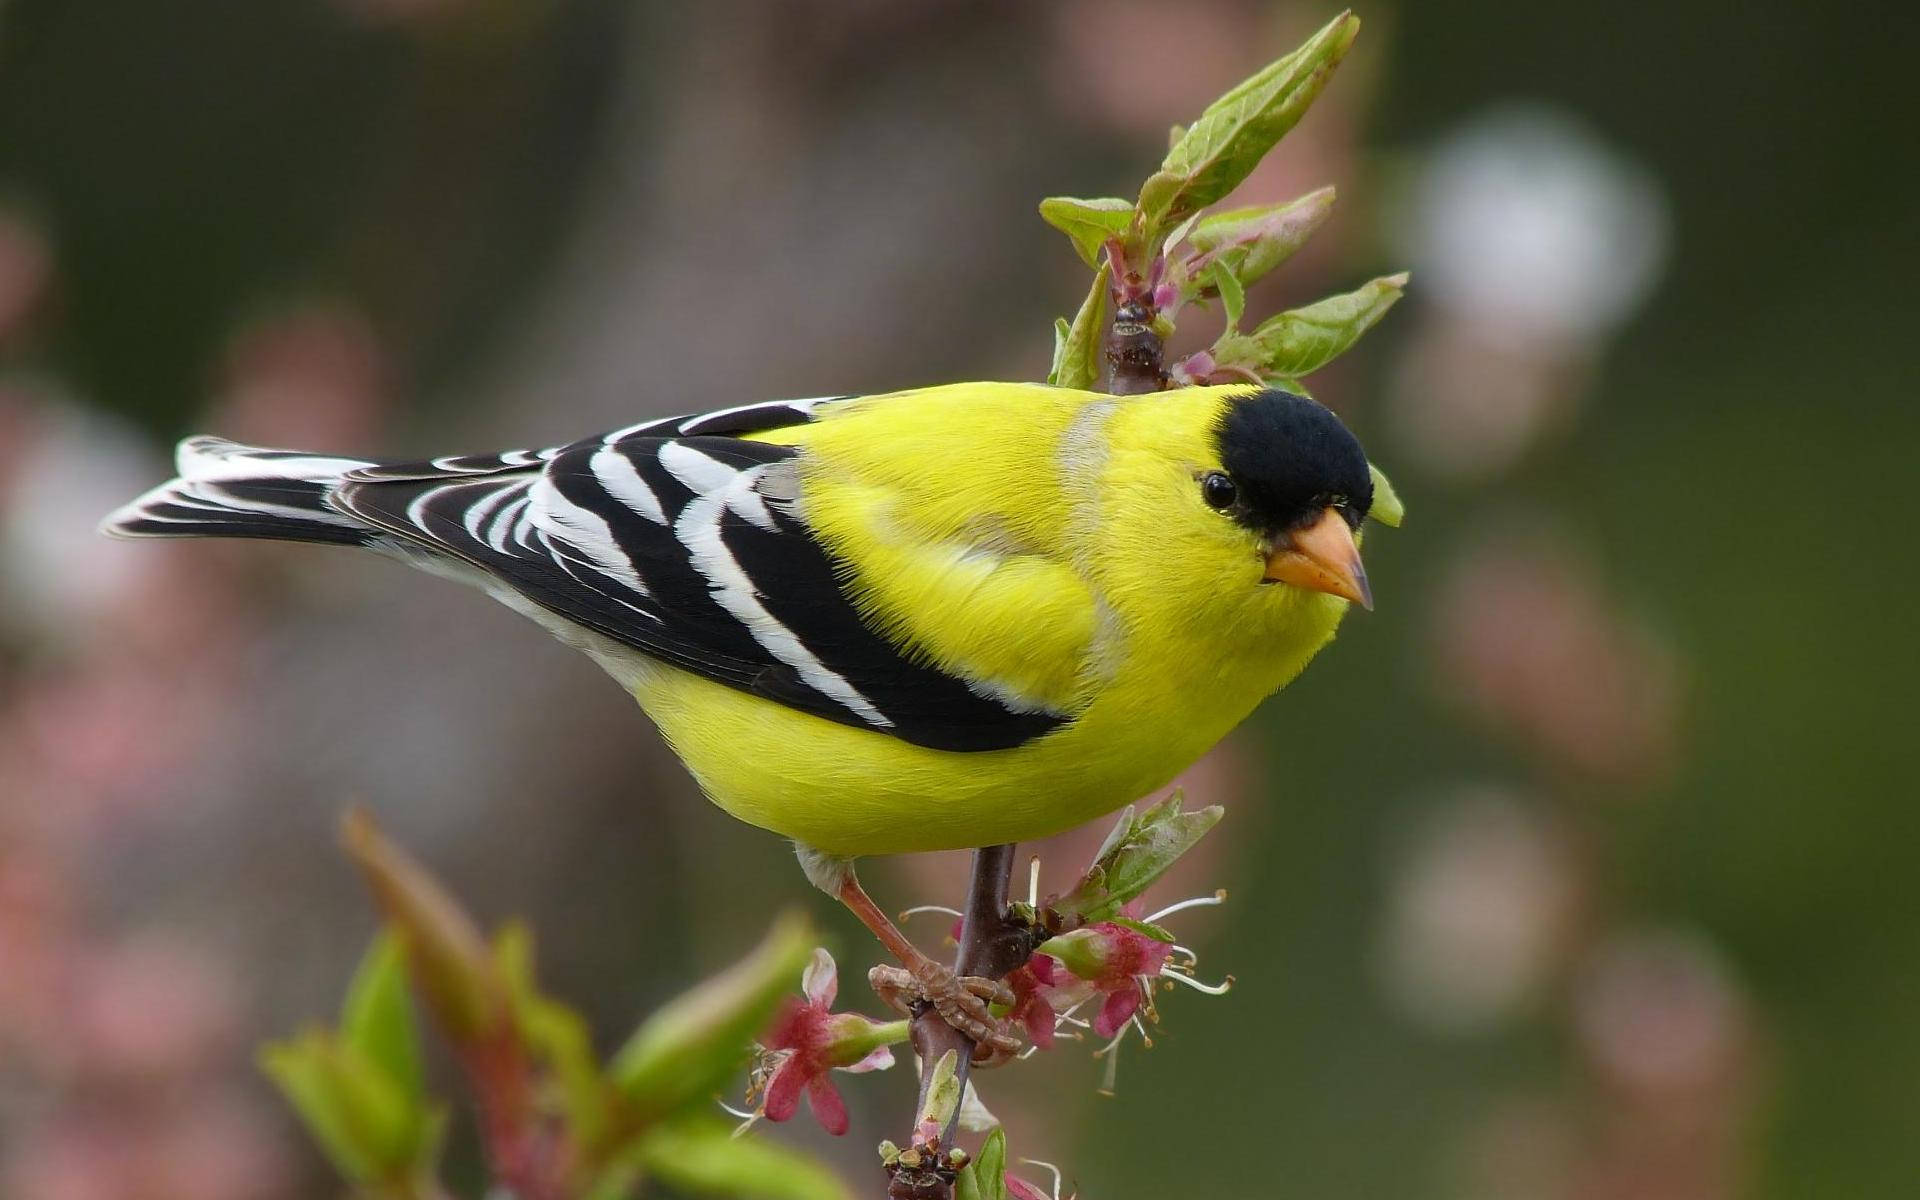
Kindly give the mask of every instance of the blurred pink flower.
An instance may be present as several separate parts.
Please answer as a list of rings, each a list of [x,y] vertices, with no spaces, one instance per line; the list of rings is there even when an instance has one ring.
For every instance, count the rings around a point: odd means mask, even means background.
[[[1415,463],[1433,474],[1457,482],[1482,483],[1496,478],[1573,424],[1589,382],[1591,363],[1586,348],[1549,339],[1515,342],[1445,311],[1425,315],[1412,330],[1390,376],[1387,414],[1397,460]]]
[[[228,352],[228,382],[219,413],[210,420],[227,435],[243,441],[305,448],[350,450],[371,443],[389,405],[390,362],[364,313],[343,303],[312,301],[249,325],[236,336]]]
[[[237,986],[230,973],[198,946],[148,936],[82,957],[72,980],[67,1050],[97,1078],[119,1076],[134,1080],[185,1076],[220,1057],[240,1028]]]
[[[67,952],[60,930],[68,917],[69,897],[51,864],[15,850],[0,857],[0,965],[0,1047],[18,1047],[21,1055],[55,1037],[64,1012],[58,993]],[[4,836],[6,812],[0,807],[0,836]],[[0,795],[9,780],[0,775]],[[4,758],[5,744],[0,739],[0,758]]]
[[[1750,1004],[1722,956],[1700,935],[1670,930],[1621,933],[1598,946],[1572,988],[1572,1030],[1596,1088],[1569,1194],[1594,1200],[1725,1200],[1740,1193],[1748,1143],[1745,1128],[1756,1102],[1755,1039]]]
[[[1545,105],[1504,105],[1472,119],[1439,142],[1416,168],[1393,228],[1425,299],[1389,389],[1389,420],[1401,457],[1454,480],[1485,480],[1507,470],[1572,421],[1588,393],[1592,367],[1616,329],[1643,303],[1661,274],[1668,241],[1666,203],[1659,183],[1645,168],[1607,146],[1576,117]]]
[[[1661,930],[1616,938],[1596,951],[1575,993],[1574,1025],[1580,1045],[1602,1078],[1616,1087],[1639,1093],[1673,1095],[1714,1090],[1739,1072],[1745,1060],[1750,1031],[1746,1003],[1721,956],[1701,937]]]
[[[1497,534],[1465,549],[1447,573],[1436,610],[1437,687],[1494,726],[1517,735],[1551,759],[1592,774],[1635,780],[1660,773],[1671,759],[1679,719],[1681,688],[1677,657],[1669,643],[1606,597],[1591,566],[1569,549],[1570,535]]]
[[[44,292],[52,274],[52,254],[45,237],[17,212],[0,209],[0,344],[4,344],[24,320]]]
[[[1189,119],[1225,89],[1260,65],[1255,48],[1262,38],[1245,6],[1211,0],[1192,0],[1175,10],[1148,0],[1071,0],[1047,7],[1059,45],[1056,69],[1048,74],[1060,87],[1060,101],[1118,130],[1152,138],[1163,138],[1172,113]],[[1179,68],[1145,71],[1126,69],[1116,54],[1128,47],[1148,45]]]
[[[1556,820],[1540,805],[1493,787],[1464,787],[1427,805],[1411,824],[1394,869],[1376,957],[1382,988],[1408,1018],[1432,1029],[1455,1033],[1476,1032],[1518,1015],[1546,993],[1568,953],[1582,905],[1586,866]]]
[[[71,1109],[47,1123],[20,1129],[0,1174],[0,1194],[34,1200],[252,1200],[292,1194],[291,1167],[273,1131],[247,1104],[226,1095],[187,1093],[155,1106],[86,1111]]]

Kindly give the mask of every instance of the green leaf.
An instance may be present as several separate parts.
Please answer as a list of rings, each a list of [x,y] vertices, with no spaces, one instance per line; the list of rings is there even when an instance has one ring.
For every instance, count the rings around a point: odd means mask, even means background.
[[[408,991],[403,950],[398,936],[388,929],[374,940],[354,974],[342,1011],[341,1034],[345,1042],[397,1084],[410,1105],[419,1106],[425,1098],[421,1053]]]
[[[852,1200],[852,1193],[829,1169],[796,1151],[765,1139],[733,1136],[729,1126],[701,1116],[657,1126],[641,1137],[634,1149],[634,1158],[646,1173],[679,1191],[781,1200]]]
[[[1160,229],[1208,206],[1231,192],[1299,119],[1319,93],[1357,35],[1360,21],[1350,13],[1341,13],[1299,48],[1233,88],[1207,109],[1171,148],[1159,171],[1143,185],[1138,204],[1140,242],[1145,246]]]
[[[674,1000],[646,1020],[615,1056],[608,1072],[614,1084],[645,1116],[666,1114],[714,1094],[747,1056],[750,1041],[763,1030],[780,998],[794,990],[811,953],[814,935],[804,917],[790,913],[778,919],[760,945],[739,963]]]
[[[1216,259],[1208,270],[1208,280],[1217,291],[1221,299],[1226,318],[1226,329],[1237,330],[1245,307],[1245,296],[1241,282],[1227,265]]]
[[[1188,238],[1191,233],[1203,221],[1203,214],[1195,213],[1175,227],[1167,234],[1164,245],[1168,247],[1176,246]],[[1184,260],[1174,259],[1168,263],[1169,269],[1181,265]]]
[[[962,1096],[962,1085],[957,1075],[958,1059],[956,1050],[947,1050],[935,1064],[926,1091],[926,1098],[917,1118],[920,1123],[932,1123],[936,1128],[944,1130],[958,1112]]]
[[[1177,788],[1160,804],[1149,808],[1133,821],[1131,827],[1117,842],[1101,864],[1108,889],[1121,903],[1132,901],[1219,821],[1225,812],[1219,805],[1190,812],[1184,811],[1184,793]]]
[[[978,1152],[961,1172],[955,1183],[955,1200],[1005,1200],[1007,1194],[1005,1181],[1006,1161],[1006,1137],[1003,1129],[996,1127],[985,1139]]]
[[[1094,267],[1102,260],[1102,248],[1108,239],[1122,236],[1132,221],[1134,206],[1131,201],[1118,198],[1083,199],[1072,197],[1049,197],[1039,204],[1039,213],[1046,222],[1065,233],[1072,241],[1075,249],[1087,266]]]
[[[1121,903],[1129,902],[1139,896],[1224,816],[1224,809],[1217,805],[1190,812],[1182,811],[1184,795],[1176,790],[1163,804],[1144,814],[1135,831],[1118,847],[1105,867],[1107,885],[1114,898]]]
[[[1110,315],[1109,283],[1111,272],[1109,265],[1103,261],[1098,268],[1087,296],[1070,326],[1063,320],[1056,321],[1053,364],[1048,377],[1048,383],[1083,390],[1092,389],[1098,382],[1101,374],[1102,346]]]
[[[1109,918],[1112,923],[1128,929],[1160,942],[1170,944],[1175,941],[1173,934],[1164,927],[1148,922],[1135,919],[1120,915]]]
[[[1004,1195],[1004,1177],[1006,1169],[1006,1136],[1003,1128],[995,1128],[985,1139],[973,1162],[987,1176],[995,1181],[995,1194]]]
[[[1149,176],[1143,183],[1135,208],[1135,213],[1125,238],[1125,250],[1129,264],[1145,262],[1151,259],[1163,243],[1161,235],[1169,223],[1181,221],[1180,217],[1172,215],[1174,203],[1185,182],[1181,175],[1162,169]]]
[[[586,1020],[570,1008],[540,993],[534,980],[532,932],[524,923],[515,921],[505,926],[495,938],[494,956],[507,992],[510,1009],[520,1041],[557,1082],[560,1102],[571,1134],[584,1146],[596,1147],[611,1130],[611,1094],[596,1061]]]
[[[351,1183],[364,1185],[404,1178],[411,1173],[422,1148],[422,1137],[431,1124],[422,1110],[409,1102],[402,1087],[358,1051],[324,1030],[314,1029],[291,1041],[268,1045],[261,1052],[258,1063],[298,1112],[310,1134],[341,1175]]]
[[[984,1190],[982,1180],[984,1176],[978,1171],[975,1162],[969,1162],[955,1179],[953,1192],[954,1200],[1001,1200],[1004,1195],[1004,1177],[1002,1181],[1002,1192],[997,1195],[990,1191]]]
[[[356,970],[343,1005],[340,1033],[314,1028],[292,1040],[263,1047],[258,1057],[261,1068],[297,1110],[311,1135],[344,1178],[359,1184],[379,1183],[395,1196],[430,1190],[413,1186],[430,1177],[446,1125],[445,1108],[428,1103],[424,1087],[420,1047],[408,991],[405,957],[399,935],[389,928],[373,941]]]
[[[1217,805],[1190,812],[1182,811],[1183,793],[1177,789],[1163,802],[1137,815],[1131,807],[1124,811],[1085,875],[1074,889],[1050,905],[1063,918],[1090,923],[1115,919],[1123,905],[1138,897],[1221,819],[1225,811]]]
[[[1336,196],[1333,187],[1325,187],[1289,202],[1274,205],[1243,208],[1208,215],[1197,220],[1187,235],[1187,241],[1209,261],[1224,264],[1246,288],[1288,259],[1308,240],[1330,213]]]
[[[581,1193],[582,1200],[634,1200],[643,1181],[643,1171],[638,1158],[638,1149],[634,1148],[609,1163],[595,1169]]]
[[[1346,351],[1398,301],[1409,278],[1405,272],[1370,281],[1357,290],[1272,316],[1250,334],[1225,336],[1216,343],[1215,352],[1219,362],[1247,365],[1264,377],[1309,375]]]
[[[1368,515],[1390,528],[1399,528],[1404,518],[1404,506],[1386,475],[1376,466],[1369,464],[1373,487],[1373,501]]]

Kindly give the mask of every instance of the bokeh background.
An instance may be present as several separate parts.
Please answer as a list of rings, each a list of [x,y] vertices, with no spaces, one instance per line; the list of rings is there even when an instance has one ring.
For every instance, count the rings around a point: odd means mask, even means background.
[[[541,932],[543,976],[614,1044],[639,1013],[745,948],[778,905],[816,911],[850,968],[874,950],[800,878],[784,845],[705,806],[642,718],[592,666],[480,596],[345,552],[246,544],[110,544],[90,532],[100,514],[164,475],[168,442],[192,430],[322,450],[403,456],[558,441],[646,416],[766,398],[1045,374],[1051,318],[1078,303],[1085,273],[1032,209],[1044,194],[1128,194],[1162,151],[1166,129],[1329,17],[1326,5],[1225,0],[634,5],[598,0],[8,0],[0,5],[0,1194],[30,1200],[327,1196],[334,1187],[248,1060],[255,1044],[329,1012],[374,922],[332,832],[343,805],[366,803],[489,921],[524,912]],[[1261,313],[1409,265],[1409,297],[1356,352],[1312,381],[1398,481],[1412,519],[1368,543],[1380,604],[1188,782],[1231,813],[1203,863],[1161,898],[1229,886],[1231,905],[1175,919],[1230,996],[1171,995],[1153,1051],[1127,1046],[1112,1099],[1080,1045],[984,1081],[1021,1154],[1060,1162],[1089,1198],[1177,1195],[1583,1200],[1913,1196],[1920,1187],[1920,843],[1913,720],[1915,540],[1901,518],[1920,452],[1911,331],[1916,235],[1909,87],[1920,25],[1904,5],[1380,1],[1333,87],[1238,198],[1253,203],[1338,184],[1336,218],[1251,304]],[[877,1138],[901,1135],[912,1079],[900,1071],[848,1081],[853,1137],[783,1130],[863,1179]],[[875,866],[869,881],[891,906],[953,899],[963,863],[933,856]],[[1079,868],[1086,838],[1043,849],[1050,887]],[[479,1171],[463,1134],[450,1175],[470,1187]]]

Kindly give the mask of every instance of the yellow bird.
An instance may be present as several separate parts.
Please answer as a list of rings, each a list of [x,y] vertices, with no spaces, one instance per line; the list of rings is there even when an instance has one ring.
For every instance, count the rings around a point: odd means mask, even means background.
[[[177,477],[108,517],[102,528],[120,536],[245,536],[358,545],[481,588],[591,656],[634,695],[717,806],[795,841],[810,880],[846,902],[933,991],[956,990],[864,894],[850,866],[856,856],[984,846],[1040,838],[1080,824],[1164,786],[1302,669],[1331,636],[1351,601],[1371,606],[1356,533],[1375,501],[1372,473],[1360,445],[1330,411],[1305,397],[1249,386],[1203,387],[1126,398],[1030,384],[968,383],[880,395],[777,402],[650,421],[558,447],[387,464],[190,438],[179,446]],[[993,1037],[981,1004],[943,994],[942,1014],[978,1037]]]

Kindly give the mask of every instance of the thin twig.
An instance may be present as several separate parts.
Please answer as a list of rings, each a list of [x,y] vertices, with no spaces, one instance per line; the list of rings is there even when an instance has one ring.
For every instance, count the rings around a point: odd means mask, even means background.
[[[1159,313],[1156,306],[1155,289],[1165,262],[1157,257],[1145,276],[1127,261],[1120,239],[1111,239],[1105,247],[1110,267],[1110,291],[1114,314],[1103,344],[1108,367],[1108,393],[1116,395],[1140,395],[1167,389],[1171,381],[1165,358],[1164,338],[1157,327]]]
[[[1010,885],[1016,856],[1014,844],[1001,844],[975,850],[968,897],[954,969],[960,975],[1000,979],[1023,965],[1031,955],[1035,944],[1033,927],[1009,916]],[[958,1079],[963,1097],[975,1044],[928,1007],[913,1018],[910,1041],[921,1064],[921,1086],[915,1114],[924,1111],[935,1065],[949,1050],[957,1053]],[[934,1157],[921,1170],[898,1170],[892,1175],[887,1194],[890,1200],[950,1200],[953,1179],[943,1160]],[[940,1134],[940,1147],[952,1147],[958,1113]]]
[[[1164,357],[1164,340],[1153,328],[1157,314],[1149,298],[1122,300],[1116,307],[1114,321],[1106,340],[1105,353],[1109,366],[1108,392],[1115,395],[1139,395],[1165,390],[1170,380]]]

